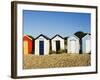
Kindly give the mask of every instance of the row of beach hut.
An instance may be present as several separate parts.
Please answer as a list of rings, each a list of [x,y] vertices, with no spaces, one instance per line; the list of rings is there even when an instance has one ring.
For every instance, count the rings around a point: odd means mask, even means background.
[[[25,35],[23,38],[23,50],[24,54],[28,54],[43,55],[47,55],[54,52],[59,53],[61,51],[63,51],[67,53],[79,53],[80,47],[79,39],[78,37],[74,35],[67,37],[63,38],[62,36],[58,35],[58,34],[51,38],[51,39],[46,36],[42,34],[41,33],[38,37],[34,38],[31,36]],[[91,42],[91,36],[92,35],[89,34],[85,35],[82,39],[82,53],[90,53],[91,51],[91,46],[90,48],[91,44],[90,46]]]

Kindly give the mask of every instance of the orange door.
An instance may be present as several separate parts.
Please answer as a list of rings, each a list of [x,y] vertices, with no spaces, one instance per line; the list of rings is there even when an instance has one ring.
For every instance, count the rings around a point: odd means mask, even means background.
[[[28,54],[28,42],[26,41],[24,41],[24,51],[23,49],[24,53],[24,54]]]

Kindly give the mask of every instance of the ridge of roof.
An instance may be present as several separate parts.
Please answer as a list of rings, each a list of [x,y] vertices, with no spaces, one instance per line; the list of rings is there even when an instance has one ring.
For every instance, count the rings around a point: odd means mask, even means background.
[[[33,39],[34,39],[32,36],[28,35],[24,35],[25,38],[25,36],[32,40]]]
[[[41,34],[34,39],[38,39],[41,35],[42,36],[48,40],[50,39],[50,38],[42,34]]]
[[[65,39],[63,37],[58,34],[55,35],[55,36],[50,39],[52,39],[56,37],[57,36],[58,36],[63,39]]]

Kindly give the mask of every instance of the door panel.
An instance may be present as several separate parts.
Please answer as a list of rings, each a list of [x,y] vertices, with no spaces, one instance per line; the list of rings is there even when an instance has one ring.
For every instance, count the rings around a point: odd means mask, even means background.
[[[26,41],[24,41],[24,47],[23,48],[24,54],[28,54],[28,42]]]
[[[44,41],[40,41],[39,44],[39,53],[40,55],[44,55]]]
[[[76,47],[76,41],[75,40],[71,40],[70,44],[71,46],[70,45],[71,51],[71,53],[76,53],[76,49],[75,51]]]
[[[57,53],[60,49],[60,41],[56,41],[56,51]]]

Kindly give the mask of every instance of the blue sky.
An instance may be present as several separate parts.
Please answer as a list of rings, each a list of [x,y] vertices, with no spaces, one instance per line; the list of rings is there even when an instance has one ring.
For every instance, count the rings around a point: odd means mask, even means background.
[[[63,37],[69,36],[73,34],[78,31],[82,31],[85,32],[90,33],[90,28],[91,24],[90,26],[91,15],[88,13],[75,13],[71,12],[73,13],[69,12],[58,12],[42,11],[37,11],[27,10],[23,10],[23,23],[24,29],[23,27],[24,35],[30,35],[34,37],[36,37],[41,34],[43,34],[51,38],[52,37],[57,34],[61,35]]]

